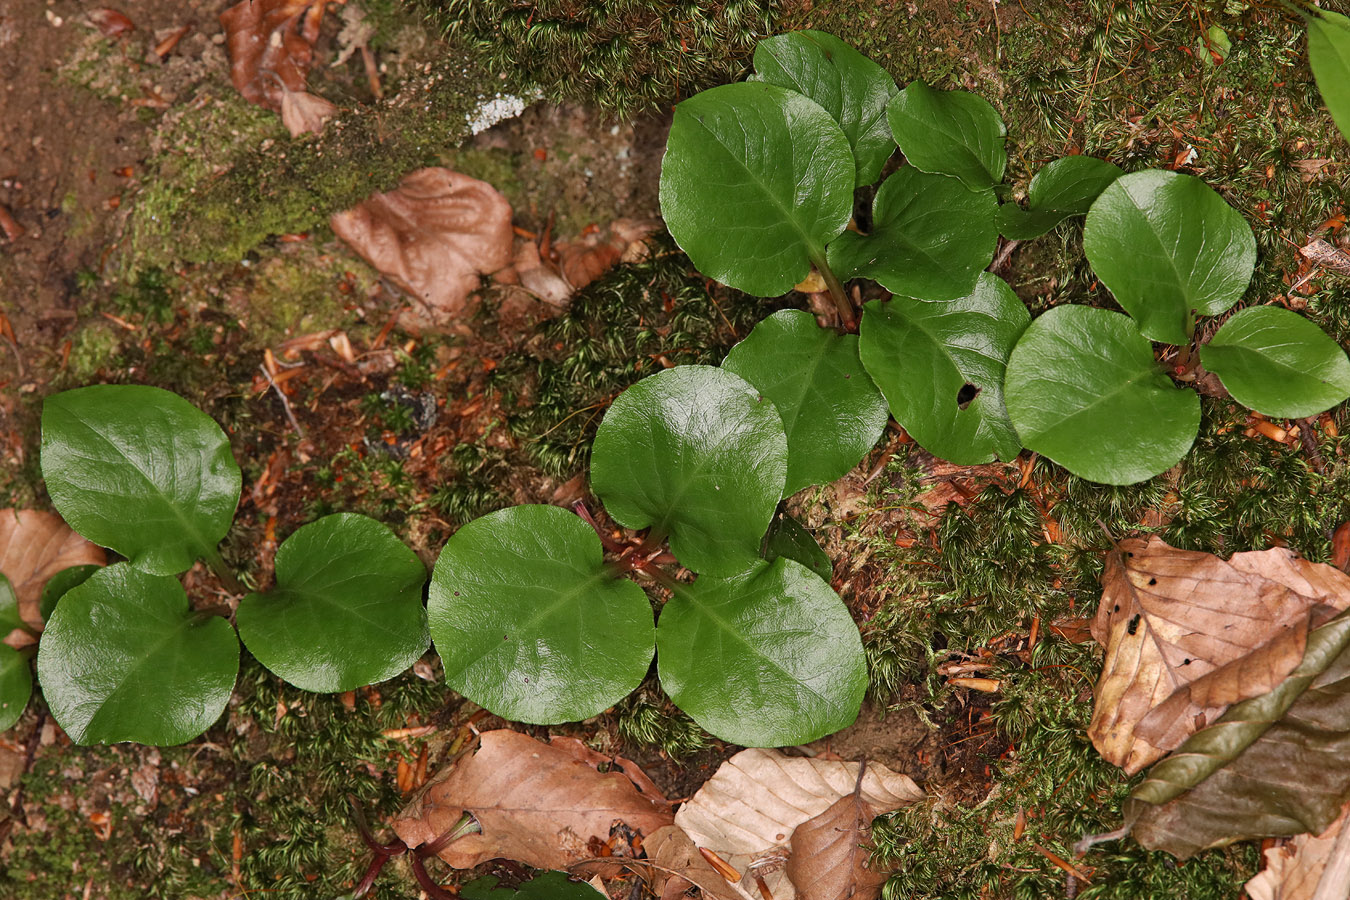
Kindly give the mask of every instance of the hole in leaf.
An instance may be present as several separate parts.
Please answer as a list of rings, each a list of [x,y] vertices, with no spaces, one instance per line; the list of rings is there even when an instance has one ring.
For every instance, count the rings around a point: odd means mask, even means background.
[[[957,397],[957,402],[958,408],[963,410],[967,408],[980,392],[980,388],[970,383],[966,383],[958,390]]]

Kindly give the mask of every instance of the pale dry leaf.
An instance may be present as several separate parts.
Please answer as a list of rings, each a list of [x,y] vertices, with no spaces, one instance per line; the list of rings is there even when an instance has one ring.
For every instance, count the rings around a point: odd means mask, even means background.
[[[135,30],[135,26],[131,19],[118,9],[104,7],[92,10],[87,14],[89,21],[106,37],[115,37]]]
[[[277,111],[281,109],[283,90],[303,91],[313,59],[313,46],[318,37],[318,27],[323,6],[308,0],[243,0],[220,14],[219,20],[225,32],[227,49],[231,66],[231,80],[237,90],[250,102]]]
[[[355,208],[334,214],[330,220],[333,231],[372,265],[418,301],[414,318],[426,324],[444,325],[466,311],[469,294],[478,287],[480,276],[504,267],[510,260],[512,248],[511,208],[505,197],[488,183],[442,168],[424,168],[408,174],[394,191],[374,195]]]
[[[826,811],[838,800],[853,793],[857,782],[860,763],[814,758],[788,757],[776,750],[748,749],[729,759],[676,814],[675,823],[685,830],[696,846],[712,851],[743,875],[735,888],[744,900],[763,900],[753,877],[745,879],[746,872],[760,874],[775,900],[792,900],[797,894],[782,867],[787,858],[788,841],[799,826]],[[924,794],[911,779],[879,765],[869,765],[861,784],[861,798],[880,815],[921,800]]]
[[[572,294],[572,288],[563,277],[551,267],[543,262],[537,244],[530,240],[521,240],[516,243],[512,265],[521,286],[533,296],[553,306],[562,307],[566,305]]]
[[[319,134],[328,120],[337,114],[338,108],[326,99],[308,92],[285,89],[282,93],[280,113],[283,123],[293,138],[308,133]]]
[[[1264,850],[1265,868],[1246,883],[1245,890],[1253,900],[1313,900],[1322,882],[1326,879],[1328,889],[1339,883],[1339,892],[1333,896],[1344,897],[1350,892],[1350,885],[1345,882],[1345,867],[1350,860],[1344,859],[1346,849],[1343,837],[1346,815],[1344,811],[1321,835],[1303,834]]]
[[[1103,670],[1096,687],[1096,705],[1088,733],[1102,757],[1133,774],[1166,754],[1234,703],[1268,692],[1285,678],[1302,660],[1308,628],[1350,604],[1350,577],[1326,565],[1311,563],[1282,548],[1236,554],[1227,562],[1207,553],[1178,550],[1155,538],[1125,540],[1107,557],[1101,601],[1091,633],[1106,649]]]
[[[52,576],[66,568],[88,564],[103,565],[107,562],[104,550],[75,533],[58,514],[38,510],[0,509],[0,570],[10,581],[17,599],[20,617],[36,630],[43,626],[39,606],[43,587]],[[31,637],[17,629],[4,639],[13,646],[31,642]]]
[[[591,848],[592,841],[606,842],[614,826],[622,824],[644,836],[673,823],[669,808],[642,795],[631,780],[617,772],[602,773],[574,753],[574,748],[553,746],[508,729],[482,733],[478,750],[464,753],[434,777],[392,823],[397,835],[412,848],[434,840],[456,825],[465,811],[472,813],[483,831],[453,841],[438,856],[454,868],[470,868],[495,857],[512,859],[537,868],[561,870],[596,855]]]
[[[740,895],[699,852],[687,834],[679,826],[671,825],[660,829],[648,836],[644,843],[649,861],[655,865],[651,877],[654,889],[658,889],[663,900],[679,900],[691,886],[699,888],[705,897],[715,900],[740,900]]]
[[[1350,255],[1326,241],[1318,239],[1310,242],[1299,250],[1300,254],[1314,264],[1326,270],[1342,275],[1350,275]]]
[[[861,797],[860,783],[853,793],[841,798],[821,814],[798,826],[791,838],[786,873],[801,900],[876,900],[888,876],[868,868],[871,839],[871,825],[878,812]]]

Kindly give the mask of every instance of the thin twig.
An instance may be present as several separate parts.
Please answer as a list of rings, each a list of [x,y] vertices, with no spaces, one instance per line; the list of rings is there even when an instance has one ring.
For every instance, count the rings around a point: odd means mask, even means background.
[[[1326,476],[1327,470],[1325,462],[1320,452],[1314,431],[1315,417],[1308,417],[1295,420],[1299,429],[1299,437],[1302,448],[1314,470],[1320,475]]]
[[[1020,244],[1021,240],[1005,240],[996,257],[988,268],[989,272],[997,274],[1006,266],[1013,252]]]
[[[264,375],[269,385],[275,392],[280,399],[287,418],[299,437],[304,440],[306,436],[304,430],[297,420],[287,397],[284,392],[276,383],[266,367],[260,364],[259,369]]]

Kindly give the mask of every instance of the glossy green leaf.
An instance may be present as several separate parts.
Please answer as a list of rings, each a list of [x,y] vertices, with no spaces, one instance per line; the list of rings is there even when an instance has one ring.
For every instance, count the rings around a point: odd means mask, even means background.
[[[6,731],[16,723],[26,707],[32,692],[32,681],[29,661],[27,657],[5,644],[0,644],[0,732]]]
[[[1350,397],[1350,361],[1341,347],[1315,324],[1289,310],[1268,306],[1244,309],[1229,319],[1200,351],[1203,367],[1217,375],[1236,401],[1269,417],[1298,418],[1319,414]]]
[[[738,375],[708,366],[677,366],[642,380],[617,397],[598,428],[592,451],[591,485],[611,516],[625,528],[650,528],[660,536],[669,536],[672,552],[688,567],[703,574],[728,575],[742,571],[753,562],[786,483],[788,445],[783,423],[773,403]]]
[[[1041,236],[1072,216],[1085,215],[1101,192],[1124,173],[1119,167],[1100,159],[1078,155],[1054,160],[1041,169],[1033,178],[1028,188],[1027,208],[1023,209],[1011,202],[999,206],[998,227],[1002,235],[1013,240],[1027,240]]]
[[[823,107],[840,125],[850,144],[856,163],[856,183],[869,186],[879,178],[882,168],[896,148],[887,119],[887,106],[897,90],[894,80],[884,69],[833,35],[818,31],[806,30],[777,35],[760,41],[754,53],[754,65],[759,79],[803,94]]]
[[[28,628],[19,611],[17,597],[13,589],[12,584],[6,575],[0,572],[0,639],[17,628]]]
[[[702,273],[739,290],[766,297],[784,294],[807,276],[812,263],[824,259],[825,245],[845,229],[852,211],[855,165],[845,133],[823,108],[803,95],[771,84],[754,82],[725,85],[695,95],[677,106],[662,164],[660,180],[660,208],[670,233]]]
[[[922,172],[908,165],[886,179],[873,202],[873,231],[865,236],[849,230],[829,245],[829,265],[840,278],[867,277],[877,281],[893,293],[930,300],[949,300],[968,295],[994,255],[998,237],[995,222],[997,203],[991,191],[970,192],[953,178]]]
[[[724,740],[748,746],[776,747],[805,743],[849,726],[856,719],[868,680],[860,635],[847,609],[829,585],[805,567],[787,558],[758,563],[748,571],[729,578],[701,577],[691,585],[680,585],[662,610],[657,630],[657,666],[662,685],[674,702],[704,728]]]
[[[1205,849],[1246,839],[1322,832],[1339,814],[1350,793],[1350,768],[1343,763],[1350,751],[1350,615],[1344,614],[1309,632],[1302,663],[1272,691],[1230,707],[1214,724],[1198,732],[1152,769],[1127,800],[1124,811],[1135,838],[1147,848],[1165,849],[1183,859]]]
[[[1310,10],[1306,18],[1308,26],[1308,55],[1315,82],[1333,120],[1346,139],[1350,141],[1350,19],[1339,13],[1323,10]]]
[[[1224,312],[1242,297],[1250,281],[1256,260],[1255,236],[1242,216],[1199,178],[1167,171],[1147,170],[1122,176],[1104,190],[1088,212],[1084,235],[1084,250],[1095,272],[1120,305],[1135,318],[1140,332],[1149,339],[1180,345],[1189,341],[1193,322],[1192,311],[1208,316]]]
[[[1024,445],[1083,477],[1108,484],[1130,484],[1150,478],[1170,468],[1188,452],[1198,430],[1200,410],[1196,393],[1176,388],[1154,360],[1151,346],[1127,316],[1111,311],[1078,306],[1055,307],[1031,323],[1010,355],[1005,380],[1005,399],[1010,418]]]
[[[788,466],[784,497],[808,486],[833,482],[852,469],[880,437],[888,421],[885,401],[863,368],[858,351],[858,338],[854,335],[841,335],[819,327],[812,314],[798,310],[782,310],[758,323],[747,338],[732,348],[721,367],[741,377],[775,404],[787,436]]]
[[[218,719],[229,700],[239,665],[239,643],[226,619],[193,613],[181,585],[175,578],[147,573],[126,562],[100,569],[83,584],[69,591],[48,620],[39,649],[36,667],[45,698],[57,722],[77,744],[131,741],[155,745],[179,744],[198,736]]]
[[[761,555],[768,563],[780,558],[787,558],[803,565],[828,583],[833,574],[833,567],[829,557],[806,528],[794,518],[781,511],[772,521],[761,548]]]
[[[69,567],[58,572],[49,579],[43,589],[40,599],[39,613],[44,620],[48,619],[59,601],[69,590],[81,584],[103,566],[92,564],[86,564]]]
[[[894,137],[909,163],[925,172],[948,175],[958,178],[972,191],[981,191],[1001,182],[1006,168],[1005,127],[1000,115],[988,101],[977,95],[963,91],[935,91],[922,81],[913,81],[892,99],[888,109],[888,120]]]
[[[92,542],[114,549],[147,573],[166,575],[187,570],[196,558],[213,556],[232,521],[240,494],[241,476],[224,433],[211,418],[175,394],[154,387],[105,385],[76,389],[47,398],[42,415],[41,467],[48,491],[59,513],[75,530]]]
[[[507,900],[514,897],[520,900],[598,900],[598,891],[588,883],[570,881],[565,873],[556,870],[539,874],[531,880],[522,883],[514,890],[497,884],[499,879],[489,874],[461,884],[458,896],[466,900]]]
[[[253,593],[241,600],[235,617],[241,641],[265,667],[295,686],[313,692],[339,692],[386,680],[404,671],[426,651],[430,643],[421,595],[427,572],[419,558],[383,524],[360,514],[335,514],[301,527],[281,544],[275,558],[277,588],[265,594]]]
[[[447,684],[474,702],[509,720],[541,724],[556,724],[595,716],[634,690],[649,670],[654,646],[652,609],[643,591],[633,582],[614,578],[603,563],[601,543],[593,530],[577,516],[556,506],[524,505],[498,511],[466,524],[447,541],[436,564],[430,584],[428,610],[432,638],[443,663]]]
[[[1010,460],[1020,451],[1021,443],[1009,420],[1003,397],[1004,374],[1009,354],[1030,321],[1029,312],[1005,282],[993,274],[983,273],[971,294],[948,302],[930,302],[897,295],[888,301],[870,301],[865,307],[860,331],[862,360],[888,401],[892,415],[920,445],[933,454],[960,465],[984,464],[996,458]]]

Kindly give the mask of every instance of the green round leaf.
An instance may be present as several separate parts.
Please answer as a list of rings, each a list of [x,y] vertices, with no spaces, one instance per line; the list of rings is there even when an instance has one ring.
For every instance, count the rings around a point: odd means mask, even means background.
[[[833,482],[851,470],[880,437],[888,421],[885,401],[864,370],[858,352],[858,338],[854,335],[840,335],[819,327],[812,314],[798,310],[782,310],[761,321],[742,342],[733,347],[721,367],[741,377],[774,403],[787,435],[788,465],[784,497],[811,485]]]
[[[37,671],[45,698],[57,722],[77,744],[129,741],[162,746],[182,743],[199,735],[218,719],[229,700],[239,665],[239,645],[232,628],[223,618],[192,613],[182,586],[172,577],[146,573],[125,562],[101,569],[84,583],[67,593],[48,621],[38,650]]]
[[[760,41],[755,48],[754,65],[760,80],[803,94],[823,107],[841,127],[849,142],[856,162],[856,184],[869,186],[879,178],[882,168],[896,148],[887,119],[887,105],[897,91],[894,80],[884,69],[835,36],[820,31],[806,30],[777,35]]]
[[[44,587],[40,599],[39,613],[44,620],[48,619],[59,601],[69,590],[81,584],[103,567],[94,563],[69,567],[58,572],[50,578]]]
[[[42,416],[41,469],[54,505],[70,526],[90,541],[115,550],[147,573],[166,575],[184,571],[199,557],[212,555],[231,524],[240,495],[241,475],[224,433],[211,418],[175,394],[154,387],[101,385],[62,392],[46,399]]]
[[[7,730],[15,724],[24,711],[32,693],[32,681],[28,659],[17,651],[7,645],[0,644],[0,732]]]
[[[962,466],[1014,458],[1022,445],[1009,420],[1003,397],[1004,372],[1009,354],[1031,319],[1026,309],[1006,283],[993,274],[982,273],[973,293],[950,302],[930,302],[897,295],[887,302],[871,301],[866,305],[860,330],[862,360],[888,401],[892,415],[928,452]]]
[[[1140,332],[1149,339],[1179,345],[1189,342],[1193,311],[1212,316],[1229,309],[1244,293],[1252,277],[1256,258],[1255,236],[1242,216],[1199,178],[1167,171],[1147,170],[1122,176],[1104,190],[1089,210],[1084,233],[1084,251],[1095,272],[1120,305],[1135,318]]]
[[[0,639],[15,629],[28,627],[19,612],[17,597],[13,589],[12,584],[6,575],[0,572]]]
[[[1176,464],[1190,448],[1199,426],[1200,402],[1195,392],[1177,389],[1154,360],[1151,346],[1128,317],[1112,311],[1076,306],[1056,307],[1032,322],[1010,355],[1005,382],[1005,399],[1012,422],[1024,444],[1085,479],[1111,484],[1131,484],[1154,476]]]
[[[743,570],[754,560],[784,487],[788,456],[787,437],[775,405],[736,374],[708,366],[677,366],[637,382],[614,401],[598,428],[592,450],[591,487],[617,522],[630,529],[651,528],[660,535],[669,535],[672,552],[689,568],[705,574],[733,574]]]
[[[810,570],[787,558],[758,563],[748,571],[729,578],[701,577],[691,585],[680,585],[662,610],[657,630],[657,668],[663,687],[676,704],[716,737],[745,746],[786,746],[809,742],[849,726],[856,719],[867,684],[865,659],[857,626],[833,589]]]
[[[873,202],[873,233],[864,236],[849,230],[829,246],[829,265],[840,278],[867,277],[877,281],[893,293],[930,300],[950,300],[970,294],[981,272],[992,261],[998,238],[995,222],[998,204],[991,191],[970,192],[953,178],[924,173],[908,165],[886,179]]]
[[[1315,81],[1329,112],[1340,131],[1350,141],[1350,19],[1340,13],[1324,10],[1311,10],[1305,18],[1308,28],[1308,57]]]
[[[1005,126],[999,114],[991,104],[980,96],[964,91],[935,91],[922,81],[914,81],[892,98],[888,110],[888,119],[894,138],[910,164],[925,172],[958,177],[971,191],[981,191],[1001,182],[1006,167]]]
[[[1289,310],[1266,306],[1244,309],[1229,319],[1200,351],[1203,366],[1218,376],[1227,390],[1238,402],[1269,417],[1300,418],[1319,414],[1350,397],[1350,363],[1344,350],[1315,324]]]
[[[701,272],[727,285],[752,294],[771,297],[785,293],[807,276],[812,263],[824,259],[825,245],[844,230],[851,216],[855,165],[846,136],[829,114],[813,101],[793,91],[765,83],[738,83],[707,90],[677,105],[660,176],[660,206],[669,231]]]
[[[654,644],[652,607],[642,589],[630,581],[615,579],[603,564],[601,543],[592,529],[577,516],[556,506],[524,505],[497,511],[467,524],[448,540],[434,568],[429,591],[428,612],[432,637],[443,662],[447,684],[474,702],[509,720],[540,724],[554,724],[594,717],[636,688],[650,668]]]
[[[762,557],[769,563],[781,557],[800,563],[825,581],[829,581],[833,574],[833,567],[829,557],[806,528],[794,518],[784,513],[778,513],[765,536],[761,551]]]
[[[1124,173],[1120,168],[1104,160],[1078,155],[1054,160],[1041,169],[1033,178],[1028,188],[1027,209],[1023,210],[1014,203],[1006,203],[999,207],[998,218],[999,233],[1012,240],[1028,240],[1044,235],[1069,217],[1086,214],[1100,193]]]
[[[339,692],[386,680],[404,671],[424,653],[430,644],[421,592],[427,573],[419,558],[384,525],[361,514],[328,515],[295,531],[278,549],[275,560],[277,587],[267,594],[250,593],[239,604],[235,619],[243,644],[267,668],[295,686],[313,692]]]

